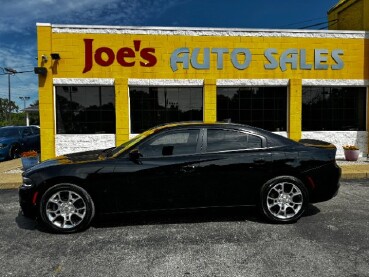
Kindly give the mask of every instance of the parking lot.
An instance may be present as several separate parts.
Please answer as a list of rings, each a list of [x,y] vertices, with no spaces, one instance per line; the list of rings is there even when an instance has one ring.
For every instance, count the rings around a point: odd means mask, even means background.
[[[343,181],[339,195],[331,201],[310,206],[309,212],[295,224],[283,225],[269,224],[260,219],[254,208],[223,209],[135,214],[100,220],[85,232],[71,235],[57,235],[47,233],[34,222],[18,214],[18,198],[16,190],[0,190],[0,276],[7,276],[369,276],[369,181]]]

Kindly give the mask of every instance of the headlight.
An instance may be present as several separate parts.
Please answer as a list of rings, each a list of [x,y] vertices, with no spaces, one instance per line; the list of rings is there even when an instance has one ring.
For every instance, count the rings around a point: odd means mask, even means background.
[[[22,186],[28,188],[32,187],[34,185],[31,179],[27,178],[28,177],[23,177],[23,182]]]
[[[5,144],[0,143],[0,149],[4,148],[8,145]]]

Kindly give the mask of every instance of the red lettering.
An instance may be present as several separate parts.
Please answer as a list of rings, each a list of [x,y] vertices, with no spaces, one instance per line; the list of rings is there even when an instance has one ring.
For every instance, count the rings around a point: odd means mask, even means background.
[[[148,62],[144,63],[146,62],[140,62],[140,65],[144,67],[150,67],[154,66],[157,62],[157,60],[156,56],[152,55],[155,53],[155,49],[153,48],[144,48],[140,53],[141,58],[142,58]]]
[[[83,72],[84,73],[85,73],[91,70],[93,64],[92,63],[92,45],[93,39],[84,39],[85,47],[85,66]]]
[[[128,67],[131,67],[135,65],[135,63],[134,61],[130,62],[128,62],[124,59],[127,58],[134,58],[135,56],[135,52],[130,48],[122,48],[118,50],[117,55],[117,60],[120,65]]]
[[[115,56],[114,51],[111,49],[107,47],[102,47],[97,49],[95,54],[94,56],[96,63],[102,66],[109,66],[114,62]],[[103,58],[103,54],[104,52],[107,56],[107,60],[104,60]]]
[[[139,53],[141,59],[140,66],[145,67],[151,67],[157,64],[157,60],[154,48],[145,48],[140,51],[141,41],[139,40],[133,40],[134,49],[125,47],[119,49],[116,54],[111,48],[105,47],[101,47],[96,50],[93,57],[93,43],[94,39],[84,39],[85,53],[85,65],[83,71],[85,73],[91,70],[93,66],[93,62],[95,62],[99,65],[104,67],[112,65],[116,59],[119,64],[124,67],[131,67],[135,65],[136,52]]]

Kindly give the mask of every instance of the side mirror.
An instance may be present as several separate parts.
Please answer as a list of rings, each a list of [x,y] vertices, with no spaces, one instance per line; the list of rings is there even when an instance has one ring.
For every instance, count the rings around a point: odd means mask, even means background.
[[[134,162],[137,163],[139,163],[140,157],[144,156],[139,152],[139,150],[138,149],[134,149],[130,151],[129,154],[129,159]]]

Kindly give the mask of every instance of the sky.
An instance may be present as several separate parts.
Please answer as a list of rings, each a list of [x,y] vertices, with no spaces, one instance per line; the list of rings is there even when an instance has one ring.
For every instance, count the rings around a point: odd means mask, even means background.
[[[327,27],[327,11],[340,0],[260,0],[256,1],[238,0],[104,0],[0,0],[0,98],[8,98],[8,75],[4,75],[2,68],[6,67],[14,69],[19,72],[32,71],[10,75],[11,98],[22,110],[25,103],[19,97],[31,97],[26,103],[27,107],[38,99],[38,76],[32,72],[37,63],[37,44],[36,23],[87,25],[145,26],[159,26],[223,28],[289,29],[300,29],[306,27],[310,29],[319,29]]]

